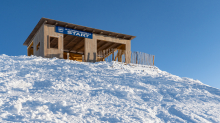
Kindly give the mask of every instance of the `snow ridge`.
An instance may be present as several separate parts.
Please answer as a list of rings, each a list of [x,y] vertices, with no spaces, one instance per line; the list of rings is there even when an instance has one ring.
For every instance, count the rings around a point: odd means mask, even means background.
[[[188,78],[182,78],[163,71],[155,67],[144,65],[138,65],[132,64],[126,65],[116,62],[108,62],[86,63],[66,60],[54,58],[50,59],[32,56],[8,56],[4,54],[0,56],[0,122],[85,122],[92,123],[107,122],[111,123],[120,122],[138,122],[143,123],[180,122],[207,123],[220,122],[220,90],[204,84],[199,81]]]

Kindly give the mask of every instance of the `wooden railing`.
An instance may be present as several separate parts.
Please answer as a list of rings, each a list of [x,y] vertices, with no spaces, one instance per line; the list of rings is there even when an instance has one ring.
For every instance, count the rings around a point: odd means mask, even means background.
[[[127,63],[132,63],[136,64],[149,65],[154,66],[154,63],[155,57],[156,56],[145,53],[139,52],[129,52],[124,50],[118,49],[106,49],[108,50],[99,51],[97,54],[97,61],[106,61],[108,62],[115,61]],[[126,55],[129,55],[129,57],[126,57]]]

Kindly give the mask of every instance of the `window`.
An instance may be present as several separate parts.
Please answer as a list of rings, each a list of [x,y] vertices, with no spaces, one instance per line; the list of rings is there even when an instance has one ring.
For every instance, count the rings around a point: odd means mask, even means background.
[[[50,43],[50,48],[54,48],[58,49],[58,38],[56,37],[50,37],[50,41],[49,39]]]
[[[40,47],[40,42],[39,42],[36,47],[36,50],[37,52]]]

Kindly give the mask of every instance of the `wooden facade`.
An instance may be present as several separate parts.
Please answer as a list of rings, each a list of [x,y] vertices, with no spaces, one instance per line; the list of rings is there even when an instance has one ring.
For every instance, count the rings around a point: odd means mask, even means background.
[[[45,18],[41,18],[41,19],[36,26],[24,43],[25,44],[22,44],[27,46],[27,52],[28,56],[32,55],[39,56],[47,58],[51,58],[56,57],[62,59],[67,59],[80,61],[93,62],[99,61],[99,58],[97,56],[97,52],[102,51],[108,49],[122,49],[126,52],[122,52],[126,55],[126,59],[130,59],[131,55],[129,54],[131,50],[131,40],[136,37],[135,36],[127,35],[119,33],[112,32],[96,29],[78,25],[68,23],[54,20]],[[92,33],[93,37],[92,39],[88,38],[65,34],[56,32],[55,29],[57,25],[63,27],[67,27],[73,29],[79,30]],[[127,60],[126,62],[127,64],[131,61]]]

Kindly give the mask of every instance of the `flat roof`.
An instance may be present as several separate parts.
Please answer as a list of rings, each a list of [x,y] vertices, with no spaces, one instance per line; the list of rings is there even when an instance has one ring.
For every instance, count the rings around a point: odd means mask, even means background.
[[[137,36],[135,36],[124,34],[113,32],[97,29],[84,26],[74,24],[60,21],[55,20],[46,18],[42,17],[44,18],[41,18],[40,20],[35,27],[31,33],[28,37],[23,44],[27,46],[31,41],[34,36],[37,32],[41,26],[41,25],[45,23],[46,24],[55,25],[59,26],[66,27],[74,29],[83,31],[90,32],[94,34],[98,34],[105,35],[113,37],[122,38],[122,39],[131,40],[135,38]]]

